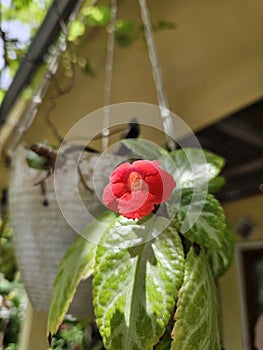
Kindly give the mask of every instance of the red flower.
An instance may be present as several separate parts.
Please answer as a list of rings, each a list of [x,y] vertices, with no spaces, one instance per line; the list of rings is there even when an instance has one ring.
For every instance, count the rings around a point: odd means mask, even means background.
[[[120,165],[114,170],[110,177],[110,183],[105,187],[102,198],[105,204],[110,210],[115,211],[128,218],[135,219],[139,219],[151,213],[155,204],[160,204],[168,200],[176,184],[172,176],[164,170],[160,169],[161,164],[157,161],[140,160],[134,162],[131,164],[127,162]]]

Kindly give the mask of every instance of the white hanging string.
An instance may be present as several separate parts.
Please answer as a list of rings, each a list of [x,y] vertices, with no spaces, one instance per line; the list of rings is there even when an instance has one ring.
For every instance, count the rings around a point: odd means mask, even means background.
[[[161,116],[163,120],[163,127],[166,134],[169,150],[175,150],[176,144],[172,137],[168,135],[174,135],[174,126],[167,99],[164,89],[161,70],[158,59],[157,51],[152,31],[152,28],[149,16],[149,12],[146,4],[146,0],[138,0],[140,5],[142,19],[144,26],[145,36],[148,48],[149,56],[151,62],[153,75],[156,89],[157,93],[158,102]]]
[[[105,73],[104,96],[103,122],[102,139],[102,149],[103,151],[107,149],[109,141],[109,135],[110,133],[109,129],[110,121],[110,105],[111,101],[112,79],[113,66],[114,54],[115,32],[115,27],[117,12],[117,0],[112,0],[111,5],[111,20],[108,29],[108,36],[107,49],[106,58]]]

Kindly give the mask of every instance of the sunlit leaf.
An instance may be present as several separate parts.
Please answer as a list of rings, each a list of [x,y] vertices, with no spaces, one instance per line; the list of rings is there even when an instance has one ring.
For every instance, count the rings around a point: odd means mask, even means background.
[[[5,93],[5,91],[4,90],[0,88],[0,103],[1,103],[4,97]]]
[[[202,248],[198,256],[192,247],[187,255],[185,267],[184,282],[179,292],[176,312],[175,315],[175,323],[173,331],[173,340],[171,350],[221,350],[220,337],[220,328],[219,305],[217,288],[214,281],[205,253]]]
[[[219,249],[223,247],[225,221],[225,217],[223,209],[217,200],[210,194],[206,195],[205,193],[195,193],[194,198],[192,193],[183,193],[182,198],[176,213],[175,220],[177,221],[179,229],[183,234],[187,238],[192,242],[196,242],[209,248],[212,247]]]
[[[21,8],[29,6],[29,4],[33,1],[31,0],[12,0],[12,5],[16,10],[20,10]]]
[[[111,12],[109,7],[102,5],[98,6],[89,6],[82,9],[82,14],[86,16],[87,24],[90,26],[105,26],[110,23],[111,16]]]
[[[125,219],[121,217],[111,229],[104,234],[97,251],[93,283],[95,316],[106,348],[114,350],[150,350],[157,343],[164,332],[174,308],[178,290],[181,286],[184,266],[184,254],[180,238],[175,228],[169,225],[156,239],[134,247],[125,246],[125,241],[130,242],[135,241],[149,228],[146,224]],[[166,218],[156,217],[151,229],[153,230],[162,222],[168,223]]]
[[[51,0],[45,1],[45,6],[41,5],[41,3],[37,0],[32,0],[30,1],[29,1],[27,6],[22,5],[20,8],[9,7],[5,7],[3,12],[3,20],[8,21],[13,20],[17,20],[29,25],[31,27],[35,27],[40,25],[44,18],[47,12],[47,10],[51,4]],[[29,15],[30,12],[30,17]]]
[[[115,219],[114,213],[110,212],[105,212],[98,217],[98,221],[95,220],[88,224],[81,234],[91,240],[84,239],[82,236],[78,235],[70,247],[65,254],[61,261],[54,284],[48,318],[48,324],[47,326],[48,334],[55,334],[64,317],[73,298],[80,281],[87,278],[92,275],[94,266],[96,249],[98,247],[92,241],[102,235],[107,228]]]
[[[205,190],[208,185],[208,181],[216,177],[221,170],[224,164],[224,159],[221,157],[210,152],[201,149],[195,148],[186,148],[175,151],[171,153],[171,157],[173,158],[176,170],[175,178],[177,179],[178,187],[187,188],[192,188],[203,189]]]
[[[232,261],[234,252],[234,237],[231,229],[229,225],[226,225],[224,232],[223,242],[222,247],[220,250],[211,248],[207,250],[208,261],[209,261],[212,272],[215,279],[216,279],[222,275],[229,267]]]
[[[85,27],[84,23],[79,20],[76,20],[72,21],[69,27],[69,31],[68,38],[69,41],[73,41],[77,39],[78,37],[83,35],[85,32]]]

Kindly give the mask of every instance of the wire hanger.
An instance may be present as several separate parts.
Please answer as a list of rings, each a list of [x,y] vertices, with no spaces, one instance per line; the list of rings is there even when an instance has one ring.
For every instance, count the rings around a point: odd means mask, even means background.
[[[111,19],[110,24],[108,30],[108,37],[106,57],[105,72],[104,98],[103,120],[102,141],[102,149],[103,151],[107,149],[109,141],[109,137],[110,133],[109,129],[110,121],[110,107],[111,99],[112,81],[112,77],[114,58],[115,36],[115,28],[117,12],[117,0],[111,0]]]
[[[176,144],[174,140],[170,135],[174,135],[174,126],[172,118],[164,88],[163,84],[162,75],[155,43],[150,19],[149,12],[146,2],[146,0],[138,0],[140,5],[142,21],[143,21],[146,41],[147,43],[149,56],[152,67],[152,71],[156,88],[159,108],[160,110],[160,114],[163,120],[163,125],[164,131],[166,135],[168,146],[171,151],[176,149]]]
[[[171,151],[176,149],[176,143],[170,135],[174,135],[174,126],[163,84],[162,75],[152,29],[148,8],[145,0],[138,0],[140,7],[142,20],[143,22],[148,51],[155,85],[160,113],[162,118],[164,131],[166,135],[168,147]],[[109,30],[106,58],[105,73],[104,100],[102,142],[102,149],[104,150],[108,147],[110,131],[109,131],[111,94],[112,84],[112,75],[114,55],[115,27],[117,12],[117,0],[112,0],[111,5],[111,11],[112,15]]]

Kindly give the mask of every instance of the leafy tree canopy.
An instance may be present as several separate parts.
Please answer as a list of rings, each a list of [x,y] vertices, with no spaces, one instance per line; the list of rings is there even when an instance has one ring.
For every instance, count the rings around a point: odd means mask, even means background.
[[[1,76],[0,83],[0,101],[3,99],[5,92],[11,84],[13,76],[14,76],[19,66],[20,61],[26,52],[31,41],[43,20],[52,1],[50,0],[3,0],[1,7],[1,17],[2,21],[0,31],[0,45],[2,54],[0,58],[0,72]]]

